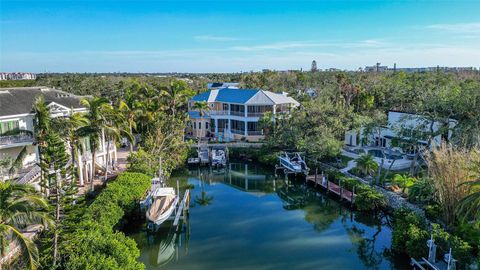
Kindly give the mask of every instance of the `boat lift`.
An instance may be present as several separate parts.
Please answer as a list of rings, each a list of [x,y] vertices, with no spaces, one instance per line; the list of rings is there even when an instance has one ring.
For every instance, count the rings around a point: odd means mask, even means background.
[[[279,157],[278,155],[279,163],[279,164],[275,166],[275,172],[278,170],[283,170],[284,174],[287,175],[292,174],[296,175],[301,174],[306,176],[309,172],[309,169],[304,159],[301,155],[305,153],[299,152],[283,152]]]
[[[452,255],[452,250],[450,247],[449,253],[445,254],[443,260],[437,261],[436,256],[436,252],[437,246],[434,242],[433,235],[432,235],[430,240],[427,241],[427,247],[429,248],[428,259],[423,258],[422,256],[421,260],[417,260],[411,257],[411,264],[415,269],[426,270],[456,270],[456,264],[457,260],[454,259]]]
[[[188,188],[185,192],[181,201],[180,199],[179,183],[177,179],[177,194],[173,203],[174,207],[174,212],[173,210],[171,216],[166,219],[166,221],[173,221],[172,225],[175,230],[179,231],[179,224],[186,220],[189,214],[190,198],[190,191]],[[160,227],[163,223],[159,225],[153,222],[148,221],[147,228],[149,231],[156,232]],[[149,194],[146,199],[140,202],[140,206],[141,210],[145,210],[149,208],[146,204],[148,201],[150,194]]]

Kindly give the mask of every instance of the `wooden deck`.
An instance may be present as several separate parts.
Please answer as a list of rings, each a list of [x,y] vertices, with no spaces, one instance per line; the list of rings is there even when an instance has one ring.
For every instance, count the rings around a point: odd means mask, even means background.
[[[316,174],[312,175],[308,175],[306,178],[307,183],[312,182],[315,186],[319,186],[325,189],[326,189],[327,192],[331,192],[335,194],[340,197],[341,200],[345,200],[352,203],[354,202],[356,195],[353,191],[350,191],[338,185],[333,182],[327,180],[324,176],[324,175],[319,174]]]

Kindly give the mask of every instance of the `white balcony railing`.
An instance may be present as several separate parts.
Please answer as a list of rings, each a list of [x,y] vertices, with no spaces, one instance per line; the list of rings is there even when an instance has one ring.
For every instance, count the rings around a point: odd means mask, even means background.
[[[229,111],[227,110],[211,110],[210,113],[210,115],[228,115],[229,113]]]
[[[259,130],[261,131],[248,131],[248,135],[255,136],[263,135],[263,131]]]
[[[25,133],[21,133],[21,134],[5,136],[0,136],[0,145],[6,145],[20,143],[27,143],[32,142],[33,144],[33,137],[31,134]]]
[[[230,115],[237,116],[245,116],[245,112],[235,111],[230,111]]]
[[[250,117],[262,117],[264,116],[266,112],[248,112],[247,116]]]
[[[231,132],[234,134],[239,134],[244,135],[245,133],[245,131],[243,130],[231,129]]]

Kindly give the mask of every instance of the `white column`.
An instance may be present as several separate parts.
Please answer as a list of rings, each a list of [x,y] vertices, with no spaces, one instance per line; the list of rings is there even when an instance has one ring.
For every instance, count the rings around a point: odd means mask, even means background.
[[[214,120],[215,130],[214,130],[216,137],[218,133],[218,119],[215,118]]]
[[[244,117],[248,117],[248,106],[246,105],[244,105]]]
[[[244,126],[245,130],[244,131],[244,136],[248,136],[248,122],[247,121],[243,122],[245,123]]]
[[[76,160],[77,158],[77,172],[79,176],[79,185],[83,186],[84,184],[83,166],[83,163],[82,158],[80,154],[80,150],[79,152],[77,148]]]

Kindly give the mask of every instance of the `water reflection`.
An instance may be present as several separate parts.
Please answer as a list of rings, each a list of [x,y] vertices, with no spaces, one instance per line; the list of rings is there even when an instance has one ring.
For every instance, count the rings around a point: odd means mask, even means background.
[[[272,170],[246,163],[232,163],[222,169],[194,169],[173,177],[173,181],[179,180],[181,187],[192,186],[192,199],[187,229],[180,233],[166,230],[145,240],[144,231],[138,231],[133,234],[141,250],[140,260],[145,263],[148,269],[343,269],[408,269],[393,263],[388,253],[391,239],[391,234],[387,218],[382,215],[369,215],[356,213],[312,188],[283,179],[275,179]]]

